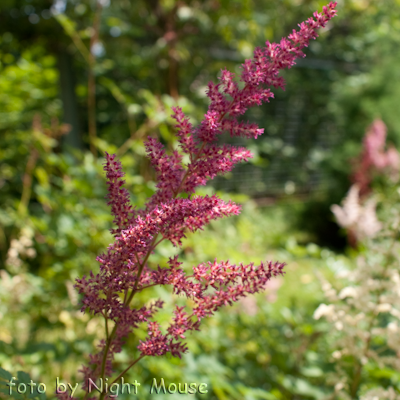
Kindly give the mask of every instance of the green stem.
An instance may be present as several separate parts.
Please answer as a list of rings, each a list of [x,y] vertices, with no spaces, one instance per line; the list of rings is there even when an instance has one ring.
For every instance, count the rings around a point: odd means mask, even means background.
[[[108,340],[109,336],[108,321],[108,320],[107,316],[104,316],[105,320],[105,326],[106,336],[106,340]]]
[[[356,399],[359,388],[361,382],[361,378],[363,367],[363,365],[359,359],[357,365],[355,369],[354,378],[351,387],[350,394],[352,398]],[[371,341],[372,335],[373,334],[370,334],[366,342],[365,347],[363,353],[364,357],[366,357],[368,353]],[[374,320],[376,318],[372,318],[369,325],[368,330],[368,332],[371,332],[372,326],[373,328]]]
[[[142,355],[139,357],[130,364],[124,371],[120,373],[116,379],[111,383],[111,385],[118,381],[125,373],[139,361],[146,356],[144,355]]]
[[[139,282],[142,271],[150,255],[153,250],[154,243],[156,240],[158,235],[156,235],[153,240],[147,253],[142,263],[140,264],[134,287],[127,301],[123,302],[125,306],[129,306],[130,303],[133,298]],[[100,377],[104,380],[105,374],[105,369],[106,361],[111,344],[112,341],[115,336],[118,325],[118,322],[116,322],[113,329],[106,342],[106,346],[105,346],[102,360]],[[100,400],[104,398],[103,392],[100,397]]]
[[[363,365],[359,360],[355,368],[354,376],[350,391],[350,394],[352,398],[356,399],[361,382],[362,371],[363,369]],[[390,264],[390,257],[393,251],[396,240],[396,232],[392,236],[393,239],[388,250],[386,254],[386,261],[384,267],[383,277],[385,277],[388,268]],[[370,348],[372,337],[372,333],[370,333],[368,338],[366,341],[363,353],[363,357],[367,357]],[[378,314],[374,314],[371,319],[368,327],[366,332],[371,332],[375,321]],[[380,303],[380,297],[384,290],[382,287],[379,291],[378,289],[377,297],[378,301],[377,302],[378,306]]]
[[[158,235],[158,233],[154,238],[146,255],[146,256],[141,264],[140,264],[135,282],[135,284],[129,297],[125,303],[126,306],[130,306],[129,305],[137,291],[137,289],[140,279],[141,274],[146,263],[151,253],[154,249],[155,247],[154,245],[157,239]]]

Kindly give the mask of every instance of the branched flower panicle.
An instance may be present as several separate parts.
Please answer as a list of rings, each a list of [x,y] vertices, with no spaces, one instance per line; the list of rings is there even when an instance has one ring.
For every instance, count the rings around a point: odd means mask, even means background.
[[[99,256],[100,272],[77,280],[76,287],[83,296],[83,310],[102,315],[105,321],[107,339],[99,343],[100,352],[90,358],[90,367],[82,367],[84,376],[93,380],[113,375],[112,362],[115,353],[120,352],[124,339],[143,322],[147,324],[149,336],[138,344],[140,356],[131,366],[143,357],[170,354],[179,357],[187,350],[183,342],[186,332],[199,329],[201,320],[217,311],[223,306],[230,305],[243,297],[263,290],[272,277],[283,274],[284,263],[263,262],[259,265],[232,264],[228,261],[217,261],[199,264],[189,276],[185,273],[177,256],[170,259],[166,268],[150,269],[147,264],[148,259],[159,243],[167,239],[175,246],[181,246],[186,231],[192,232],[201,229],[211,221],[227,216],[239,214],[241,207],[230,201],[226,202],[216,196],[195,196],[196,187],[206,184],[208,180],[232,170],[235,165],[252,157],[250,151],[245,148],[226,145],[219,146],[215,142],[218,135],[228,131],[232,136],[256,138],[264,132],[255,124],[236,120],[250,107],[261,104],[273,97],[270,86],[284,88],[284,80],[278,76],[280,70],[294,66],[296,57],[304,57],[301,49],[308,45],[309,40],[317,38],[316,29],[323,27],[335,14],[336,3],[330,3],[323,11],[299,25],[300,29],[292,33],[278,44],[266,42],[266,47],[255,49],[253,59],[245,60],[240,78],[242,84],[240,89],[233,73],[223,69],[219,84],[209,83],[207,94],[211,102],[204,119],[198,127],[193,127],[179,107],[173,108],[173,116],[180,150],[168,155],[162,144],[156,138],[149,138],[145,143],[146,152],[156,172],[157,180],[157,191],[149,200],[144,209],[136,211],[131,205],[127,191],[123,187],[123,174],[120,162],[106,152],[105,168],[108,187],[108,201],[117,228],[112,230],[116,241],[108,247],[107,252]],[[130,303],[136,293],[154,285],[171,285],[174,293],[180,293],[191,299],[194,306],[189,314],[184,307],[176,307],[170,326],[164,333],[154,318],[155,314],[163,305],[162,301],[144,305],[139,309],[131,308]],[[183,164],[183,154],[188,155],[189,163]],[[181,198],[181,194],[188,194],[190,198]]]

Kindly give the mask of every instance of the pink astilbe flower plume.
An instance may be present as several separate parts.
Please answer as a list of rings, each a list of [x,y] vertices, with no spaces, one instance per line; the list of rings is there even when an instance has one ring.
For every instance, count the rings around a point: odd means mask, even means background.
[[[370,186],[373,179],[374,175],[388,173],[394,179],[398,178],[398,173],[400,169],[400,156],[398,152],[394,147],[390,147],[385,151],[386,142],[387,128],[382,120],[376,119],[368,129],[363,140],[363,148],[361,153],[354,163],[354,171],[351,178],[353,183],[359,187],[361,196],[364,197],[371,192]]]
[[[109,193],[107,197],[116,227],[111,231],[115,236],[115,241],[97,259],[100,265],[100,273],[77,279],[76,287],[82,296],[82,309],[104,317],[106,329],[106,339],[99,344],[99,353],[90,356],[89,364],[81,370],[86,381],[113,376],[113,356],[121,351],[125,338],[142,323],[147,324],[148,335],[137,347],[140,356],[129,365],[132,366],[145,356],[161,356],[165,354],[180,357],[188,349],[183,341],[188,332],[200,329],[201,320],[212,315],[223,306],[231,305],[246,296],[263,290],[272,278],[283,274],[284,263],[267,261],[259,264],[237,265],[224,261],[207,262],[194,266],[190,275],[184,271],[177,255],[169,259],[167,267],[151,269],[147,261],[160,241],[169,240],[176,248],[181,246],[186,233],[203,229],[210,221],[240,213],[240,206],[230,201],[226,202],[216,196],[195,196],[196,188],[219,174],[224,174],[232,170],[236,164],[250,159],[252,155],[247,148],[216,144],[217,136],[227,131],[233,136],[256,138],[264,132],[254,123],[237,121],[237,117],[244,114],[247,108],[261,104],[273,97],[270,86],[284,88],[284,81],[279,75],[280,70],[294,66],[296,58],[305,56],[300,49],[308,46],[309,40],[317,37],[316,30],[324,26],[335,14],[336,3],[330,3],[323,11],[299,25],[299,29],[277,44],[266,42],[265,48],[255,48],[254,58],[244,61],[240,78],[241,84],[236,83],[234,74],[226,70],[222,71],[219,83],[209,83],[207,93],[210,100],[209,108],[202,122],[194,128],[179,107],[173,108],[173,116],[180,149],[169,154],[157,138],[148,138],[145,144],[147,155],[156,172],[157,190],[142,210],[136,210],[130,203],[128,192],[122,187],[124,183],[121,163],[112,155],[106,154],[105,169]],[[176,307],[169,326],[165,331],[155,319],[158,310],[164,306],[162,301],[132,307],[131,302],[137,293],[155,285],[169,285],[174,293],[182,295],[191,300],[192,308]],[[183,154],[189,161],[185,165]],[[100,399],[105,398],[106,394],[101,394]]]

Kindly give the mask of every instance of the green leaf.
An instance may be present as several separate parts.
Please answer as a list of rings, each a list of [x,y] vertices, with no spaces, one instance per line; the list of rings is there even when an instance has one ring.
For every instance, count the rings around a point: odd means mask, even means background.
[[[0,367],[0,378],[3,378],[5,380],[10,380],[12,377],[11,373],[7,371]]]
[[[18,381],[22,383],[26,383],[31,381],[30,375],[27,373],[23,371],[18,371],[17,373]]]

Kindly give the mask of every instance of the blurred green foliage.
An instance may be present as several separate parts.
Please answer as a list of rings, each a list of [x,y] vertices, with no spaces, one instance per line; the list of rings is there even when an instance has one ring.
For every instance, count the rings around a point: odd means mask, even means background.
[[[341,268],[351,268],[354,253],[336,254],[323,246],[343,249],[344,243],[330,216],[329,205],[339,202],[348,186],[349,160],[358,153],[365,128],[375,117],[381,117],[388,126],[390,140],[399,145],[400,126],[395,107],[400,90],[398,82],[399,1],[353,1],[339,3],[339,15],[310,47],[296,68],[285,72],[287,92],[276,91],[276,100],[245,115],[265,128],[265,137],[249,145],[256,154],[252,166],[239,166],[237,176],[204,189],[205,194],[222,187],[251,194],[280,193],[272,185],[283,184],[289,196],[303,187],[306,193],[312,189],[314,177],[321,190],[312,197],[289,197],[261,209],[239,192],[229,197],[246,204],[240,217],[216,223],[200,234],[188,237],[182,250],[186,267],[215,258],[247,262],[272,259],[288,262],[286,277],[253,300],[245,301],[205,322],[202,331],[187,338],[190,352],[184,359],[148,358],[126,375],[126,381],[141,381],[141,398],[145,399],[153,378],[165,378],[167,382],[204,382],[209,384],[208,399],[320,399],[330,391],[323,374],[333,368],[329,352],[329,326],[313,321],[312,314],[323,298],[314,271],[332,278]],[[47,397],[52,398],[56,375],[65,381],[80,382],[76,371],[101,337],[102,322],[81,313],[73,286],[74,279],[98,268],[95,259],[113,239],[108,231],[112,222],[104,197],[107,192],[100,159],[88,151],[88,57],[96,9],[90,1],[4,0],[0,6],[0,256],[0,365],[14,375],[27,370],[35,381],[47,383]],[[278,40],[325,2],[321,1],[155,1],[114,0],[102,8],[95,62],[97,136],[94,143],[98,152],[117,152],[127,173],[126,184],[134,204],[140,207],[154,191],[154,176],[144,156],[143,137],[157,134],[170,150],[175,146],[171,117],[171,107],[180,104],[196,124],[206,109],[205,89],[209,80],[215,80],[223,66],[240,73],[239,64],[252,54],[252,49],[266,40]],[[162,263],[177,250],[161,245],[153,261]],[[150,297],[172,298],[168,291],[155,288]],[[119,354],[117,369],[129,361],[127,352]],[[79,136],[83,148],[73,148],[72,134]],[[0,390],[10,375],[0,369]],[[162,313],[166,322],[176,299]],[[127,345],[134,349],[143,331]],[[70,134],[62,135],[68,129],[56,119],[70,124]],[[23,383],[24,374],[15,376]],[[151,299],[138,296],[138,302]],[[286,186],[288,177],[295,181]]]

